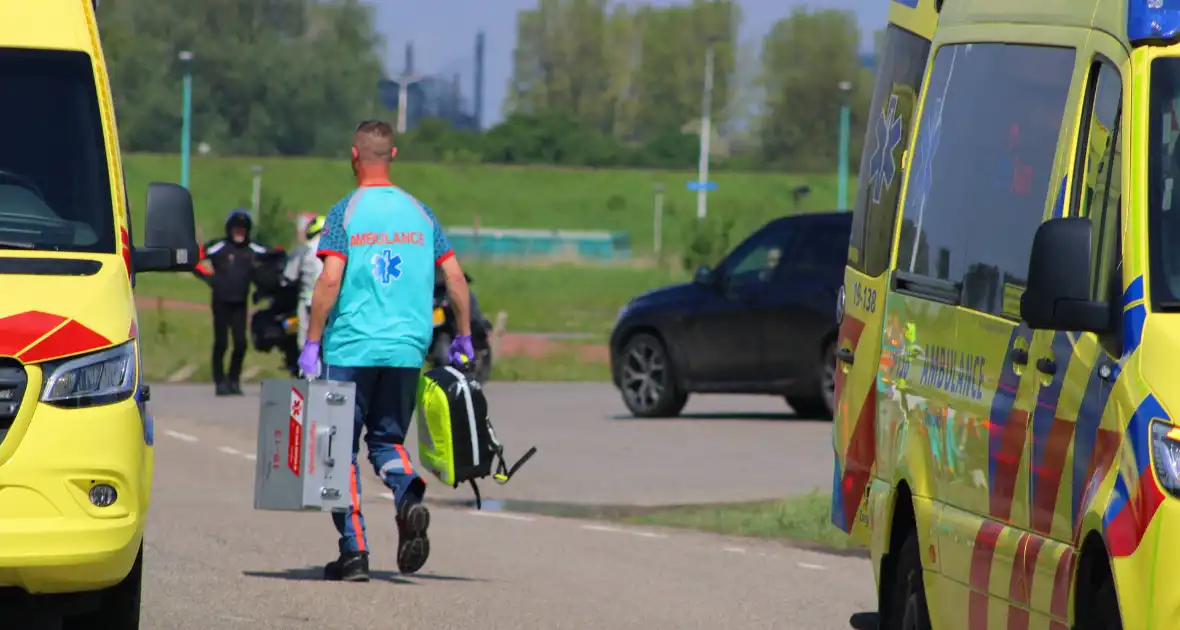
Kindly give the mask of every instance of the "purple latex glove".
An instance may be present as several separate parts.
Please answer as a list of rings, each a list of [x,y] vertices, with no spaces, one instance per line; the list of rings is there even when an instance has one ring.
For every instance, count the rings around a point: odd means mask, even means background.
[[[310,378],[315,378],[319,376],[319,366],[320,342],[307,341],[300,354],[297,364],[304,376]]]
[[[452,365],[461,366],[472,360],[475,354],[470,335],[461,335],[455,337],[450,346],[450,351],[449,358]]]

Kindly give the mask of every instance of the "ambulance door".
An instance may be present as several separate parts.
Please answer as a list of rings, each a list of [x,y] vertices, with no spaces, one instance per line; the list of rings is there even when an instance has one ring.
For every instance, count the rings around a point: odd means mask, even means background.
[[[1061,123],[1072,85],[1077,46],[1038,43],[945,43],[934,52],[906,187],[893,288],[885,307],[914,328],[900,411],[912,443],[911,476],[933,479],[933,498],[942,510],[935,532],[940,574],[929,591],[935,627],[962,627],[968,618],[978,620],[1004,613],[1013,596],[1010,584],[1029,517],[1023,461],[1028,447],[1027,435],[1036,387],[1029,375],[1032,331],[1019,322],[1019,299],[1023,291],[1033,239],[1052,202]]]
[[[1112,389],[1112,377],[1122,349],[1118,335],[1079,334],[1067,331],[1037,330],[1029,369],[1037,385],[1027,462],[1031,533],[1022,548],[1024,575],[1032,580],[1022,586],[1024,601],[1044,626],[1051,622],[1068,623],[1069,610],[1066,599],[1052,596],[1056,575],[1069,575],[1081,521],[1083,498],[1095,468],[1109,467],[1119,435],[1099,426]],[[1120,45],[1107,35],[1095,32],[1090,37],[1088,57],[1083,60],[1085,83],[1077,113],[1069,117],[1070,124],[1078,124],[1068,184],[1069,216],[1089,217],[1093,224],[1091,283],[1092,299],[1118,302],[1122,289],[1120,278],[1121,126],[1124,81],[1117,62],[1127,58]],[[1062,216],[1063,199],[1054,206],[1054,216]]]
[[[891,23],[887,28],[861,163],[844,286],[837,303],[841,319],[837,342],[836,401],[833,431],[836,464],[832,496],[832,522],[865,544],[869,543],[864,499],[876,459],[887,465],[894,457],[878,458],[878,438],[877,398],[884,316],[884,304],[903,173],[903,156],[911,136],[912,119],[930,48],[929,40]],[[879,477],[891,479],[892,470],[877,470]],[[886,454],[893,446],[891,442],[879,445]]]

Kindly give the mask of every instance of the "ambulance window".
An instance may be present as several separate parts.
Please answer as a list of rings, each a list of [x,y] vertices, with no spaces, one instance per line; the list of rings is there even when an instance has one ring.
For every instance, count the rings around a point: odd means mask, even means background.
[[[912,277],[932,279],[948,295],[958,295],[957,303],[972,309],[1016,319],[1034,235],[1044,217],[1049,193],[1060,187],[1051,182],[1059,134],[1074,66],[1075,50],[1057,47],[987,43],[947,45],[938,50],[933,62],[908,179],[897,266]]]
[[[1176,140],[1180,135],[1180,59],[1168,57],[1155,59],[1151,65],[1150,92],[1148,175],[1148,210],[1149,224],[1150,282],[1153,304],[1157,310],[1180,311],[1180,197],[1180,154]]]
[[[103,130],[91,60],[85,52],[15,49],[0,49],[0,114],[0,208],[0,247],[55,251],[115,253],[112,195]]]
[[[1116,67],[1111,62],[1099,61],[1093,64],[1087,86],[1087,98],[1083,110],[1084,120],[1079,138],[1083,139],[1078,148],[1074,177],[1073,216],[1088,216],[1092,220],[1094,237],[1091,275],[1092,299],[1103,300],[1109,298],[1115,266],[1111,261],[1118,258],[1116,229],[1121,198],[1121,153],[1119,146],[1122,82]]]
[[[894,25],[889,25],[886,31],[862,154],[857,196],[853,206],[853,223],[847,263],[870,276],[878,276],[888,268],[897,214],[897,202],[903,179],[902,158],[911,132],[911,118],[922,81],[930,48],[930,41]]]

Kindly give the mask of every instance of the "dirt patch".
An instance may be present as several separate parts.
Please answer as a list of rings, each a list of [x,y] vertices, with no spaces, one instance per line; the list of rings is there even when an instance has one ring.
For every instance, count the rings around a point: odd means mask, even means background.
[[[156,309],[160,308],[168,310],[176,310],[202,312],[207,312],[211,309],[209,305],[185,301],[165,299],[154,297],[149,297],[145,296],[136,298],[136,304],[138,309]]]
[[[501,356],[518,356],[538,359],[572,350],[576,351],[581,361],[589,363],[609,363],[609,349],[606,345],[598,344],[580,344],[554,341],[539,335],[512,333],[505,332],[501,337],[499,352]]]
[[[501,356],[519,356],[538,359],[572,350],[576,351],[581,360],[588,363],[609,363],[609,348],[602,344],[581,344],[554,341],[539,335],[506,332],[502,335],[499,352]],[[194,312],[208,312],[210,307],[206,304],[144,296],[136,298],[137,308],[142,309],[155,309],[178,310]]]

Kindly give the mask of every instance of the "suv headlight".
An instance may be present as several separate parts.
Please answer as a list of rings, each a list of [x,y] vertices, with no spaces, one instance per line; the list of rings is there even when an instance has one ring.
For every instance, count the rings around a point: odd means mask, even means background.
[[[74,408],[115,403],[131,397],[137,380],[137,365],[134,341],[129,341],[121,345],[90,354],[42,364],[44,382],[40,401],[57,406]]]

